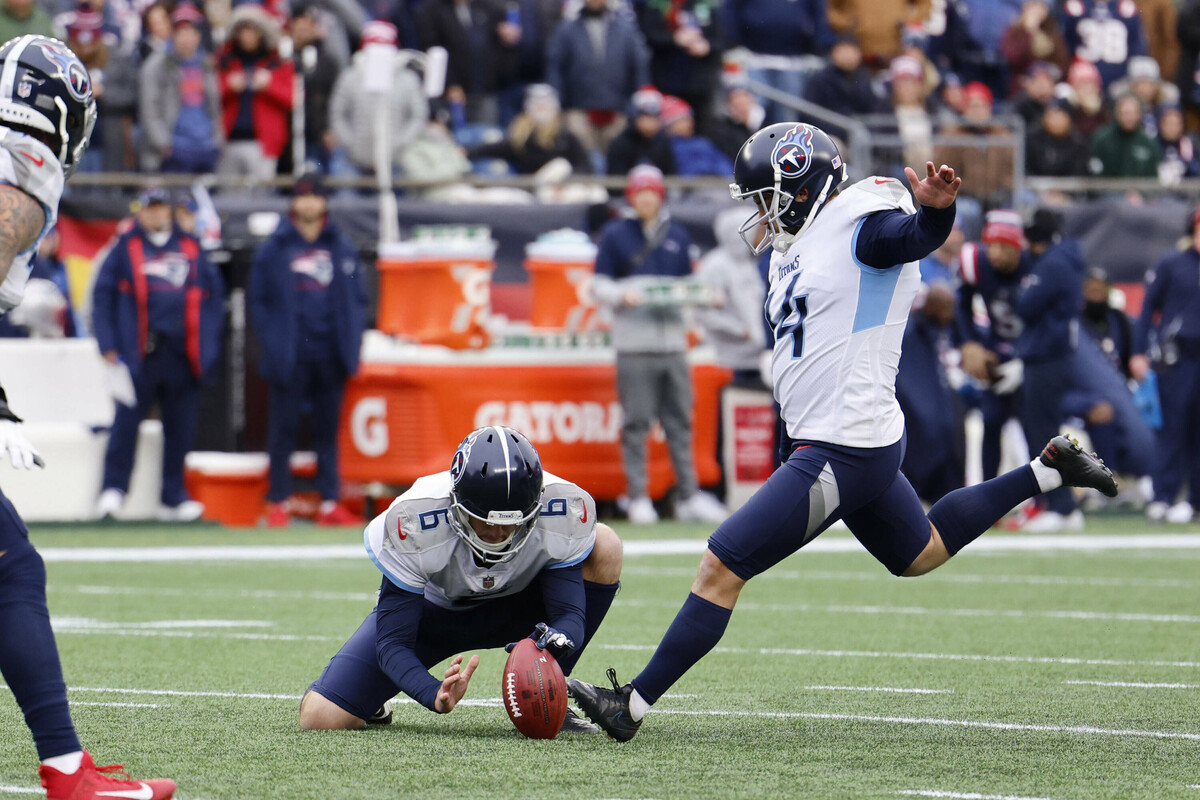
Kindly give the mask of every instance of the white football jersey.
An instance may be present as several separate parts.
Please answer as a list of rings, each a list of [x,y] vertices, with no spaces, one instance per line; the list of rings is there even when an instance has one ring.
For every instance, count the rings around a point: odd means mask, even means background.
[[[512,559],[489,566],[479,566],[470,547],[451,529],[451,473],[445,472],[420,478],[383,513],[369,523],[363,536],[369,557],[392,583],[411,592],[423,592],[427,600],[446,609],[467,609],[484,600],[514,594],[526,588],[542,569],[575,566],[589,555],[595,543],[595,503],[591,496],[577,485],[545,472],[541,513],[526,542]]]
[[[872,177],[847,187],[822,209],[807,231],[792,241],[786,252],[772,253],[766,311],[776,337],[772,357],[773,386],[789,438],[872,449],[893,444],[903,435],[904,419],[895,395],[895,380],[908,313],[921,283],[917,262],[879,270],[856,261],[857,234],[866,215],[895,208],[911,214],[916,212],[907,189],[897,180]]]
[[[64,187],[65,177],[60,163],[48,146],[27,135],[0,126],[0,182],[14,186],[26,192],[40,203],[45,213],[45,223],[37,239],[30,247],[18,254],[9,268],[7,276],[0,285],[0,316],[10,310],[21,302],[31,268],[30,261],[37,252],[41,241],[56,222],[59,204]]]

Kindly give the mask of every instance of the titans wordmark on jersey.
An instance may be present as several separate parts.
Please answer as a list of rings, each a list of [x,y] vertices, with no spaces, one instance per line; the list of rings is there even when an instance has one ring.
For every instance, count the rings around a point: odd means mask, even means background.
[[[772,254],[766,310],[776,338],[771,361],[775,393],[789,438],[865,448],[885,447],[899,440],[904,430],[903,416],[895,396],[895,379],[908,312],[921,284],[916,261],[881,270],[859,263],[854,254],[862,219],[878,211],[899,210],[911,214],[916,212],[905,186],[892,179],[871,177],[845,189],[822,209],[810,227],[783,251]]]
[[[383,513],[369,523],[363,536],[369,557],[393,584],[409,591],[422,592],[427,600],[441,607],[451,609],[469,608],[484,600],[517,593],[527,587],[542,569],[574,566],[582,562],[590,553],[595,543],[595,503],[591,496],[577,485],[545,472],[540,515],[526,542],[510,560],[480,567],[468,545],[452,529],[450,492],[453,484],[449,471],[420,478]]]
[[[31,259],[37,252],[41,241],[56,222],[59,204],[64,186],[65,178],[60,162],[45,144],[29,136],[0,126],[0,183],[14,186],[26,192],[41,205],[45,214],[45,222],[37,239],[29,248],[17,255],[0,287],[0,315],[20,304],[31,269]]]

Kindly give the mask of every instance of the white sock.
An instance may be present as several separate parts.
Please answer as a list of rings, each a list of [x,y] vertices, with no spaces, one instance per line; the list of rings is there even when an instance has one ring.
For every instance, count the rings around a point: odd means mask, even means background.
[[[323,500],[319,507],[319,513],[324,514],[332,513],[338,502],[334,500]]]
[[[1040,490],[1043,493],[1048,492],[1063,486],[1063,481],[1061,473],[1057,470],[1044,464],[1040,460],[1035,458],[1031,463],[1032,468]]]
[[[72,774],[80,769],[83,755],[83,751],[76,751],[74,752],[49,758],[42,761],[42,765],[47,766],[65,774]]]
[[[630,697],[630,716],[636,722],[640,721],[649,710],[650,704],[646,702],[635,688]]]

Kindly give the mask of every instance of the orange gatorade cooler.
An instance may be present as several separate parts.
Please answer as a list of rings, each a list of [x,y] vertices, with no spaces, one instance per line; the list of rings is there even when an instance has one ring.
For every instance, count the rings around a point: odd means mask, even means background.
[[[185,484],[190,495],[205,506],[204,519],[232,526],[252,526],[256,524],[263,510],[269,485],[268,474],[269,460],[265,453],[197,452],[187,453],[185,464]]]
[[[599,321],[598,310],[591,291],[597,247],[585,235],[576,231],[574,236],[564,236],[556,232],[528,245],[524,266],[530,276],[532,290],[531,325],[535,328],[566,330],[572,332],[595,330]]]
[[[496,244],[492,238],[436,236],[383,245],[378,259],[379,295],[377,329],[422,344],[437,344],[457,349],[480,348],[488,345],[489,337],[486,326],[490,311],[490,292]]]

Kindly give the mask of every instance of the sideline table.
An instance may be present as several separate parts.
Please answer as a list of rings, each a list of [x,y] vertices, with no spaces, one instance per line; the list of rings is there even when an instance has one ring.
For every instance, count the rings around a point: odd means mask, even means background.
[[[621,412],[616,393],[614,351],[607,347],[552,348],[496,347],[467,352],[438,346],[406,344],[375,332],[367,332],[360,373],[348,382],[339,434],[342,478],[348,481],[406,486],[421,476],[448,469],[452,453],[465,434],[477,427],[494,424],[508,425],[524,432],[538,449],[545,469],[582,486],[599,500],[615,499],[626,490],[620,451]],[[731,378],[729,371],[714,365],[710,348],[695,348],[690,354],[693,389],[693,455],[701,485],[715,483],[720,477],[716,444],[720,390]],[[651,430],[648,471],[651,497],[661,498],[674,482],[665,441],[657,424]]]

